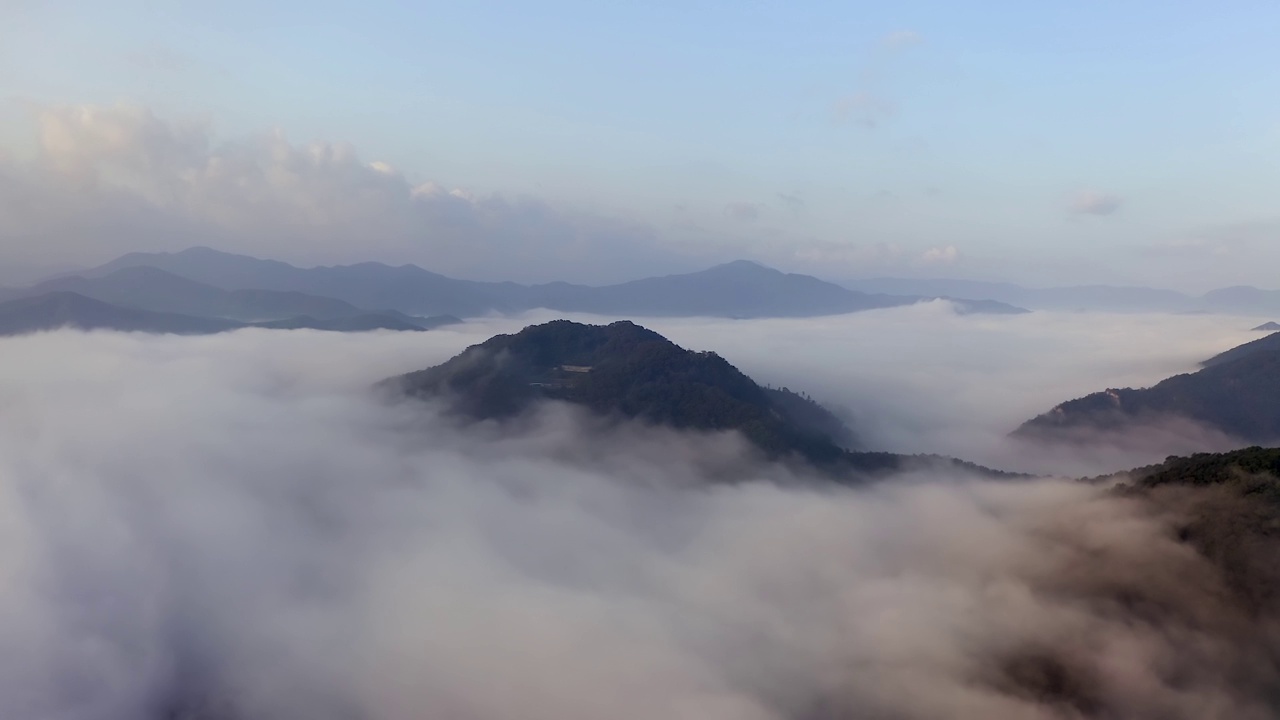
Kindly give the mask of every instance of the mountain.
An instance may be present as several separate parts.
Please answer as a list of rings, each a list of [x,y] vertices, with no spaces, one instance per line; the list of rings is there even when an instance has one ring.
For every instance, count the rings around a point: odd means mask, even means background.
[[[206,248],[195,248],[177,253],[134,253],[79,275],[89,278],[108,276],[127,268],[150,267],[225,290],[263,290],[288,291],[341,300],[360,308],[392,309],[413,315],[446,314],[465,317],[497,312],[508,313],[540,308],[558,311],[615,315],[751,317],[793,317],[825,315],[910,304],[931,298],[860,293],[810,276],[784,273],[742,260],[699,272],[644,279],[616,285],[594,287],[560,282],[534,286],[452,279],[412,265],[392,266],[376,263],[303,269],[280,262],[224,253]],[[1025,311],[999,302],[955,299],[958,312],[1013,313]]]
[[[346,332],[359,332],[383,329],[402,331],[425,331],[428,326],[386,314],[367,314],[345,317],[318,319],[305,316],[261,323],[247,323],[234,320],[137,309],[115,305],[69,291],[53,291],[41,295],[0,302],[0,337],[63,328],[191,335],[212,334],[243,328],[257,327],[269,329],[310,329]],[[448,325],[448,320],[436,318],[436,322]],[[434,319],[423,318],[428,324]]]
[[[300,316],[328,319],[358,316],[369,312],[344,301],[292,291],[253,289],[228,290],[193,280],[152,266],[133,266],[90,277],[75,276],[52,279],[29,288],[25,294],[37,295],[55,291],[69,291],[108,303],[137,309],[233,319],[248,322],[285,319]]]
[[[699,272],[643,279],[612,286],[596,287],[577,286],[561,283],[533,287],[531,305],[566,312],[585,312],[598,314],[655,316],[694,315],[747,318],[760,317],[799,317],[836,314],[913,304],[930,298],[861,293],[805,275],[786,273],[748,261],[734,261]],[[953,300],[961,312],[1020,313],[1026,310],[990,301],[971,303],[965,300]]]
[[[1202,367],[1210,367],[1234,361],[1256,352],[1280,352],[1280,333],[1274,333],[1241,345],[1221,353],[1202,362]]]
[[[1256,315],[1272,315],[1280,313],[1280,291],[1264,290],[1247,286],[1237,286],[1210,291],[1200,298],[1199,305],[1201,309],[1227,314]]]
[[[845,285],[853,289],[868,292],[928,296],[951,296],[992,300],[1032,309],[1071,311],[1176,312],[1188,312],[1197,309],[1196,299],[1175,291],[1138,287],[1096,285],[1042,288],[1028,288],[1013,284],[962,280],[933,279],[872,278],[846,281]]]
[[[514,311],[526,308],[520,298],[528,289],[513,283],[486,283],[452,279],[412,265],[391,266],[372,262],[346,266],[299,268],[283,262],[221,252],[210,248],[198,247],[175,253],[133,253],[91,270],[78,274],[88,277],[104,276],[125,268],[148,266],[226,290],[267,290],[296,292],[341,300],[360,308],[392,309],[415,315],[438,315],[475,316],[494,311]]]
[[[308,316],[299,316],[287,319],[256,323],[252,326],[270,329],[312,329],[342,332],[363,332],[375,330],[424,331],[428,328],[392,315],[380,314],[365,314],[353,316],[319,319]]]
[[[1114,476],[1125,482],[1116,489],[1122,494],[1153,502],[1162,515],[1176,519],[1173,535],[1213,563],[1234,599],[1250,614],[1272,612],[1280,599],[1280,493],[1280,449],[1256,446],[1225,453],[1202,453],[1184,457],[1169,457],[1165,462]]]
[[[586,312],[611,315],[643,315],[647,316],[698,315],[735,317],[800,316],[841,313],[904,304],[907,300],[859,293],[804,275],[787,274],[747,261],[736,261],[699,272],[643,279],[612,286],[592,287],[557,284],[535,287],[531,304],[565,312]]]
[[[988,299],[1032,309],[1075,311],[1195,313],[1214,313],[1248,315],[1270,315],[1280,313],[1280,291],[1266,290],[1244,286],[1217,289],[1198,297],[1170,290],[1127,286],[1092,285],[1040,288],[1027,288],[1016,284],[949,279],[870,278],[845,281],[844,286],[864,292],[933,297],[946,296]]]
[[[1049,439],[1064,439],[1081,430],[1113,431],[1153,424],[1172,418],[1188,419],[1246,442],[1272,442],[1280,438],[1280,333],[1236,348],[1203,363],[1204,367],[1197,372],[1174,376],[1146,389],[1110,389],[1060,404],[1048,412],[1028,421],[1015,431],[1016,436]]]
[[[1253,331],[1272,332],[1280,331],[1280,323],[1272,321],[1252,328]]]
[[[601,416],[626,418],[679,429],[740,432],[766,456],[775,459],[798,458],[835,473],[870,473],[903,469],[913,463],[941,463],[976,472],[1000,473],[949,458],[852,451],[857,441],[845,424],[811,399],[788,390],[762,387],[714,352],[696,352],[682,348],[653,331],[627,321],[598,326],[559,320],[527,327],[514,335],[499,335],[470,348],[441,365],[384,381],[380,387],[395,394],[443,400],[452,413],[468,419],[502,419],[519,415],[541,400],[557,400],[579,405]]]
[[[221,332],[243,326],[234,321],[124,308],[106,303],[71,292],[62,291],[0,303],[0,335],[15,335],[67,327],[89,330],[102,329],[155,333],[204,334]]]

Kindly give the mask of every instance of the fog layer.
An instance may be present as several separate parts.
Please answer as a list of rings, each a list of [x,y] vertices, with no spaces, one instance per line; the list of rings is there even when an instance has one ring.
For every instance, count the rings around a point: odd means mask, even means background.
[[[1215,315],[1131,314],[1037,312],[1024,315],[957,315],[949,303],[939,301],[907,307],[807,319],[728,320],[708,318],[632,318],[690,349],[716,351],[759,382],[806,392],[850,420],[866,449],[947,454],[1009,470],[1077,476],[1111,472],[1163,460],[1167,455],[1234,448],[1241,443],[1189,422],[1175,421],[1141,431],[1090,438],[1083,448],[1036,444],[1008,439],[1008,433],[1027,420],[1068,400],[1110,387],[1148,387],[1171,375],[1199,370],[1198,363],[1222,351],[1258,337],[1249,318]],[[560,316],[541,312],[474,325],[466,331],[485,336]],[[612,319],[579,315],[581,322],[607,322]]]
[[[423,403],[388,404],[367,390],[373,380],[438,361],[471,340],[470,330],[409,335],[247,331],[196,339],[62,332],[0,341],[6,361],[0,391],[0,717],[18,720],[129,720],[191,716],[210,720],[489,718],[769,720],[788,718],[1264,718],[1277,684],[1266,622],[1251,625],[1207,564],[1174,539],[1164,511],[1072,481],[993,483],[965,477],[906,476],[862,490],[839,489],[749,461],[743,442],[734,436],[688,436],[642,427],[604,427],[555,405],[512,425],[456,428]],[[762,368],[793,325],[669,323],[674,339]],[[824,384],[845,377],[793,350],[796,371]],[[830,325],[815,352],[858,346]],[[737,482],[707,485],[712,474]]]

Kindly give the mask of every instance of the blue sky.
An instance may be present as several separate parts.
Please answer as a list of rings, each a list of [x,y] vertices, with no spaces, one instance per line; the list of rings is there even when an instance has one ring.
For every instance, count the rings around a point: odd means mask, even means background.
[[[564,212],[587,213],[644,225],[663,251],[646,255],[643,270],[680,269],[739,255],[824,276],[933,275],[1015,280],[1031,284],[1129,282],[1190,288],[1241,283],[1277,286],[1264,269],[1280,239],[1280,5],[1274,2],[839,3],[833,2],[274,2],[12,2],[0,3],[0,79],[6,144],[22,149],[27,108],[55,105],[138,105],[169,121],[195,117],[209,123],[213,143],[279,129],[293,142],[349,142],[364,160],[390,163],[412,183],[431,181],[472,193],[535,197]],[[282,245],[276,255],[305,259],[306,249]],[[429,246],[418,261],[433,264]]]

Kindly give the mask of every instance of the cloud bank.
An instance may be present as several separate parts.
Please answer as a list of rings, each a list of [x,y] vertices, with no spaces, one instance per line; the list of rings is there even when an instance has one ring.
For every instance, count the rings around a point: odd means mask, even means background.
[[[318,142],[297,145],[279,131],[233,141],[217,141],[207,122],[165,120],[138,106],[48,106],[35,110],[36,152],[26,159],[0,157],[0,237],[7,260],[29,264],[101,262],[128,251],[172,251],[203,244],[233,251],[318,263],[358,262],[375,258],[389,262],[425,262],[442,273],[516,280],[562,278],[589,266],[595,277],[633,278],[640,268],[663,267],[670,260],[649,226],[596,215],[558,210],[536,199],[472,193],[411,180],[386,162],[363,160],[349,144]]]
[[[891,309],[820,318],[737,321],[659,318],[639,320],[685,347],[714,349],[756,380],[807,392],[843,414],[868,447],[908,453],[942,453],[1005,469],[1076,476],[1094,475],[1162,461],[1167,455],[1236,448],[1240,443],[1189,423],[1174,423],[1138,433],[1089,439],[1087,453],[1071,447],[1043,446],[1010,440],[1008,433],[1027,420],[1065,401],[1110,387],[1146,387],[1174,374],[1196,371],[1198,362],[1256,337],[1248,320],[1229,316],[1035,312],[1021,316],[957,315],[950,304],[941,301]],[[547,320],[550,315],[532,314],[515,320],[519,323]],[[587,323],[604,321],[581,316]]]
[[[0,378],[0,567],[9,589],[0,601],[0,717],[19,719],[129,720],[192,717],[209,720],[291,717],[326,719],[596,717],[778,720],[794,718],[1266,718],[1278,681],[1266,652],[1273,626],[1246,620],[1210,567],[1174,539],[1164,510],[1068,481],[993,484],[966,477],[905,477],[861,491],[831,488],[744,459],[742,442],[731,436],[690,436],[639,427],[602,428],[558,406],[509,426],[455,427],[422,403],[388,404],[367,391],[375,379],[441,361],[485,328],[407,335],[248,331],[197,339],[61,332],[0,341],[11,371]],[[723,335],[694,345],[718,347]]]

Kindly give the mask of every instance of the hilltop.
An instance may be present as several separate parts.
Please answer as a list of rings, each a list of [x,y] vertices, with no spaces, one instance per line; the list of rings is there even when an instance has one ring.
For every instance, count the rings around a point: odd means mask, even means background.
[[[1017,436],[1053,440],[1067,439],[1080,430],[1113,431],[1156,424],[1171,419],[1189,420],[1245,442],[1269,443],[1280,439],[1280,337],[1280,332],[1237,347],[1203,362],[1201,370],[1171,377],[1149,388],[1112,388],[1062,403],[1051,410],[1026,422],[1013,433]]]
[[[933,462],[978,472],[995,472],[949,458],[858,451],[855,434],[840,420],[816,402],[790,390],[763,387],[714,352],[687,351],[650,329],[625,321],[602,326],[559,320],[526,328],[516,334],[499,335],[469,348],[441,365],[384,381],[383,386],[412,397],[441,399],[452,412],[468,419],[501,419],[519,415],[541,400],[557,400],[581,406],[598,415],[625,418],[678,429],[705,431],[738,431],[770,459],[798,458],[813,465],[837,472],[873,472],[901,470],[913,463]]]

